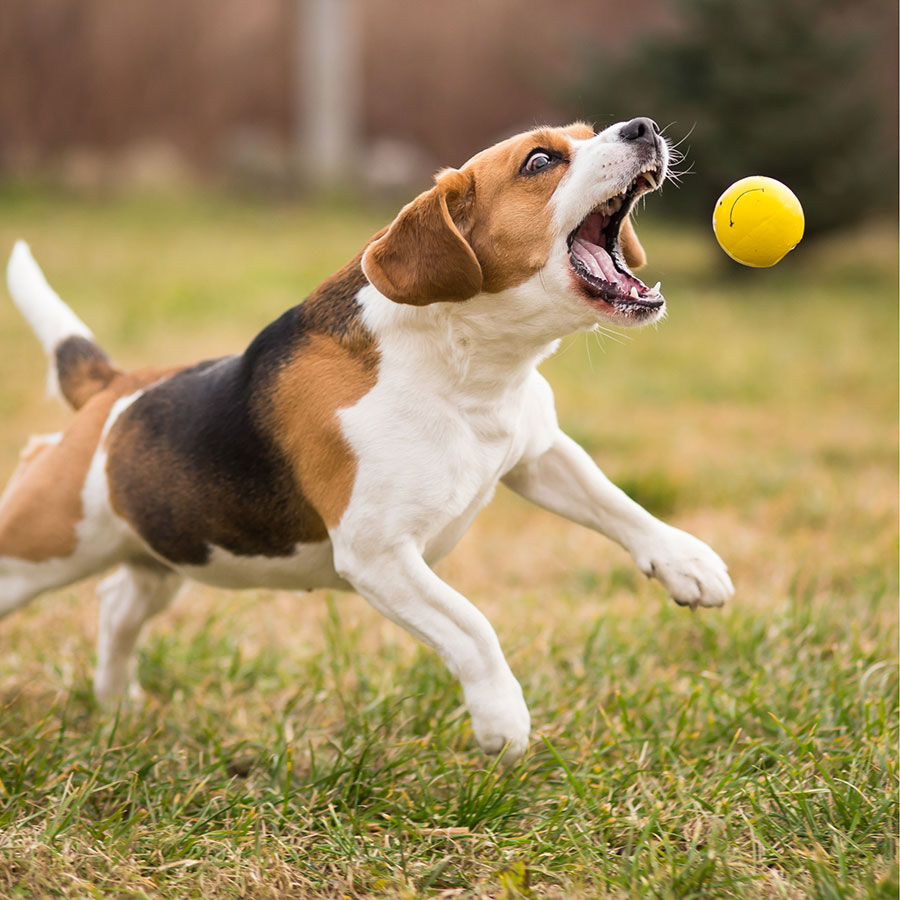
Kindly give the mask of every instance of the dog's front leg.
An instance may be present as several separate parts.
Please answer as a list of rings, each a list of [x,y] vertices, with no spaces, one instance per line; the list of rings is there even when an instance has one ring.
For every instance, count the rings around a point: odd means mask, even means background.
[[[504,760],[510,762],[521,756],[527,745],[530,726],[530,716],[519,685],[506,662],[496,634],[486,617],[465,598],[435,575],[412,544],[361,550],[357,542],[344,543],[335,535],[335,565],[338,572],[379,611],[420,640],[436,650],[462,685],[466,704],[472,717],[474,735],[481,748],[490,755],[504,751]]]
[[[582,448],[561,431],[557,431],[552,446],[539,457],[520,463],[502,479],[507,486],[540,506],[601,533],[614,540],[630,552],[638,567],[647,575],[658,579],[678,604],[692,606],[722,606],[733,594],[734,590],[724,563],[710,547],[690,534],[661,522],[632,500],[606,477]]]

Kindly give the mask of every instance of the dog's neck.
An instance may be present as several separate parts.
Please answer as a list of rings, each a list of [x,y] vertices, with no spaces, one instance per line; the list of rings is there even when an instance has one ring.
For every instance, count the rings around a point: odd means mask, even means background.
[[[301,304],[305,327],[312,331],[329,336],[353,352],[368,352],[373,343],[373,336],[363,323],[362,310],[358,299],[360,291],[369,284],[361,268],[362,251],[357,256],[319,285]]]
[[[537,364],[557,349],[559,317],[546,303],[537,302],[529,291],[541,290],[539,284],[519,286],[498,294],[482,294],[461,303],[444,302],[421,306],[402,305],[385,297],[367,282],[360,265],[361,253],[319,286],[302,304],[307,328],[328,335],[353,352],[368,353],[377,348],[383,361],[390,358],[391,366],[409,371],[411,380],[421,378],[423,372],[430,373],[429,387],[444,387],[458,397],[467,396],[476,402],[492,402],[523,385]]]
[[[455,392],[486,400],[495,399],[521,386],[538,363],[554,351],[558,341],[548,327],[545,316],[503,295],[481,295],[460,303],[443,302],[420,307],[395,303],[382,295],[371,285],[360,290],[359,299],[364,324],[396,364],[397,360],[412,373],[431,372],[436,380],[445,382]]]

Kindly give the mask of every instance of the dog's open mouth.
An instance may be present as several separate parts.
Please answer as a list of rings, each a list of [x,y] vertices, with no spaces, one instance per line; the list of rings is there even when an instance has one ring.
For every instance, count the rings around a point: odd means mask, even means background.
[[[645,318],[664,307],[665,301],[659,290],[659,282],[651,289],[631,273],[625,261],[619,239],[619,229],[638,195],[657,189],[660,182],[659,171],[654,167],[641,172],[625,191],[605,201],[592,210],[576,229],[568,235],[569,259],[584,293],[591,301],[602,301],[611,306],[618,312],[632,318]]]

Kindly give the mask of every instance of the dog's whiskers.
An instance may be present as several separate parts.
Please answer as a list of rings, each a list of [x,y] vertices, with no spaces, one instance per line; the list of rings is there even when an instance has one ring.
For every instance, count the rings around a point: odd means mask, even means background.
[[[694,174],[694,165],[693,161],[688,167],[679,171],[670,171],[666,179],[672,181],[676,187],[680,187],[682,179],[686,176]]]
[[[684,136],[676,142],[673,143],[670,139],[666,138],[670,148],[670,150],[675,151],[691,136],[696,127],[697,123],[695,122]],[[663,128],[660,133],[664,134],[667,129],[676,123],[673,121]]]
[[[591,330],[591,332],[597,340],[599,346],[603,347],[602,338],[607,337],[619,345],[632,340],[631,336],[597,323]]]
[[[667,173],[666,182],[670,181],[678,188],[681,184],[681,180],[684,176],[693,173],[693,162],[685,168],[681,169],[676,168],[686,160],[690,147],[683,151],[679,149],[688,139],[696,128],[695,122],[685,135],[675,142],[664,136],[666,131],[675,124],[674,120],[661,129],[660,133],[665,141],[669,152],[670,166]]]

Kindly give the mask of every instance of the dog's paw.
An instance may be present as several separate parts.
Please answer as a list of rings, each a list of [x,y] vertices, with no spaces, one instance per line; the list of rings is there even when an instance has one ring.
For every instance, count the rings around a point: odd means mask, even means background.
[[[684,531],[666,526],[666,530],[650,539],[634,557],[638,567],[649,577],[656,578],[666,589],[675,602],[684,606],[720,607],[734,595],[734,588],[723,560],[705,543]]]
[[[490,684],[467,689],[465,693],[467,706],[471,715],[474,735],[479,746],[486,753],[492,755],[502,754],[502,761],[507,764],[515,762],[524,754],[528,744],[530,729],[530,715],[519,685],[514,679],[512,684],[503,688]]]

